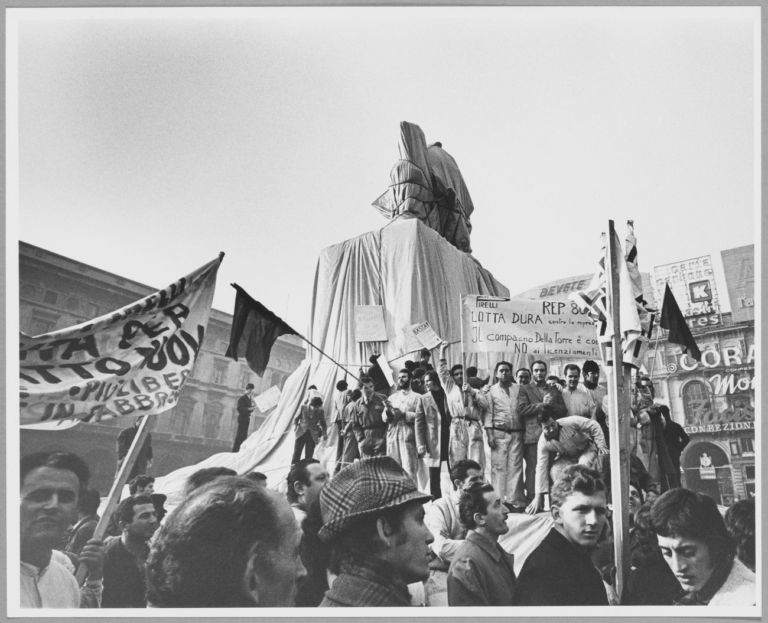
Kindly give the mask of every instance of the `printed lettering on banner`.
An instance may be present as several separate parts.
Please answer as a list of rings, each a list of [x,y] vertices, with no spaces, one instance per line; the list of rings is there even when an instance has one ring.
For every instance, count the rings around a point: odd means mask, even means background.
[[[355,338],[357,342],[375,342],[388,340],[384,318],[384,310],[383,306],[375,305],[356,305],[354,309],[354,316]]]
[[[465,353],[511,352],[538,356],[599,358],[600,354],[594,324],[590,317],[571,301],[559,300],[541,300],[495,298],[476,295],[462,296],[462,324],[463,348]]]
[[[432,328],[428,321],[424,321],[411,327],[414,337],[417,339],[421,346],[430,350],[436,348],[441,344],[442,340]]]
[[[116,311],[72,327],[33,337],[20,335],[20,425],[48,427],[55,421],[75,421],[96,422],[117,417],[159,414],[174,407],[187,377],[191,374],[204,338],[221,258],[216,259],[164,288]]]
[[[263,413],[275,407],[278,403],[282,392],[278,386],[271,386],[271,387],[254,398],[254,401],[258,409]]]

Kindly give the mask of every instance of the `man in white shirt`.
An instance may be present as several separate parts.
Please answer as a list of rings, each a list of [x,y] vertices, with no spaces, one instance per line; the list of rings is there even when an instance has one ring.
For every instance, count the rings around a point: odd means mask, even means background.
[[[566,386],[562,392],[562,396],[568,410],[568,416],[579,416],[592,419],[596,419],[596,405],[595,400],[590,392],[579,383],[581,374],[579,366],[575,364],[569,364],[565,366],[564,372],[566,377]]]
[[[103,564],[103,545],[100,540],[90,539],[80,552],[79,561],[87,567],[86,583],[81,589],[65,554],[54,550],[61,542],[66,530],[76,520],[79,495],[86,488],[90,475],[87,465],[76,455],[63,452],[42,452],[22,457],[20,473],[20,570],[21,608],[59,608],[100,607],[102,588]]]

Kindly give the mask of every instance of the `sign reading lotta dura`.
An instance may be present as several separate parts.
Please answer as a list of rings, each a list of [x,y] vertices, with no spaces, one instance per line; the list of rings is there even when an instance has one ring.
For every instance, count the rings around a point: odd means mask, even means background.
[[[474,295],[462,296],[462,336],[464,353],[512,352],[539,356],[592,358],[596,359],[600,357],[595,327],[589,316],[570,301],[556,300],[538,300],[497,298]]]

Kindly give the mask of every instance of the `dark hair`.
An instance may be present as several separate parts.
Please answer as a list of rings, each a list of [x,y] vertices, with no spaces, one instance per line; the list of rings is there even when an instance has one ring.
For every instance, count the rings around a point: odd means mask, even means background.
[[[531,371],[532,371],[534,366],[538,364],[543,365],[545,369],[545,373],[548,369],[548,366],[546,362],[541,360],[537,360],[532,362],[531,367]]]
[[[587,495],[593,495],[598,492],[607,490],[605,485],[598,472],[583,465],[577,464],[568,466],[560,472],[553,484],[550,493],[551,506],[561,506],[572,493],[577,492]]]
[[[510,373],[513,369],[513,367],[511,363],[505,360],[498,361],[495,365],[493,373],[493,380],[496,380],[499,367],[503,365],[507,365],[509,367],[510,371]]]
[[[281,514],[286,513],[285,504],[277,494],[245,478],[226,476],[196,490],[177,507],[155,535],[146,564],[147,594],[149,603],[156,607],[242,607],[255,605],[245,588],[244,577],[251,559],[267,574],[271,573],[270,563],[287,536]]]
[[[410,369],[406,368],[403,368],[399,370],[398,374],[400,374],[404,373],[408,375],[410,381],[413,377],[412,372]]]
[[[78,501],[78,512],[87,516],[96,514],[101,501],[100,494],[96,489],[87,488],[81,491]]]
[[[537,421],[539,424],[543,424],[549,420],[557,420],[557,410],[555,406],[551,404],[542,403],[537,413]]]
[[[359,377],[359,382],[360,386],[361,386],[368,383],[373,384],[374,382],[373,378],[368,375],[364,374]]]
[[[255,389],[255,387],[253,383],[248,383],[245,388],[246,390]]]
[[[645,499],[645,494],[643,490],[639,484],[635,481],[630,479],[629,486],[635,487],[635,488],[638,492],[640,499],[641,504],[644,503]]]
[[[584,375],[590,372],[598,373],[599,375],[600,369],[599,365],[595,361],[591,360],[586,360],[583,365],[581,370]]]
[[[410,360],[406,360],[403,365],[405,369],[411,373],[412,374],[415,369],[416,369],[417,365],[414,361]]]
[[[356,388],[351,391],[350,396],[350,400],[353,401],[359,400],[362,396],[362,391],[358,388]]]
[[[651,523],[653,531],[658,535],[665,537],[685,537],[703,541],[709,548],[714,560],[723,560],[734,555],[735,549],[727,530],[725,523],[713,499],[705,495],[684,488],[675,488],[667,491],[655,500],[651,509]]]
[[[454,364],[450,369],[450,375],[452,376],[454,375],[456,371],[461,370],[463,371],[463,365],[461,364]]]
[[[563,370],[563,374],[567,376],[569,369],[575,369],[578,376],[579,375],[581,374],[581,370],[578,365],[573,363],[570,363],[565,366]]]
[[[755,521],[755,499],[745,499],[736,502],[726,510],[724,520],[728,532],[735,543],[737,557],[754,572],[756,564]]]
[[[313,384],[307,388],[307,391],[314,390],[312,389],[317,390],[317,386]]]
[[[45,467],[73,472],[79,481],[80,493],[86,488],[90,477],[90,471],[86,463],[77,455],[73,453],[61,451],[50,451],[48,452],[38,452],[22,457],[20,463],[20,483],[23,485],[25,478],[29,472],[40,467]]]
[[[336,385],[336,389],[339,391],[344,391],[348,389],[348,385],[346,380],[343,379],[338,381]]]
[[[253,471],[245,475],[245,477],[252,481],[265,482],[267,481],[267,477],[264,473],[257,471]]]
[[[450,474],[451,484],[455,483],[456,480],[463,481],[467,478],[468,472],[471,469],[482,471],[482,468],[478,462],[470,459],[462,459],[453,464],[450,470]]]
[[[121,501],[117,508],[116,513],[118,523],[123,523],[130,524],[134,519],[134,509],[136,505],[148,504],[154,506],[153,501],[149,494],[141,494],[139,495],[132,495]]]
[[[466,372],[467,377],[476,377],[478,372],[478,368],[475,366],[471,366],[467,367]]]
[[[413,379],[420,379],[425,376],[426,371],[422,368],[416,368],[413,372]]]
[[[311,406],[320,407],[323,405],[323,401],[322,397],[318,396],[315,396],[310,399],[309,404]]]
[[[516,376],[521,372],[528,372],[529,375],[531,375],[531,370],[530,370],[527,368],[524,367],[517,370],[516,369],[515,376]]]
[[[185,490],[187,495],[196,489],[220,477],[227,476],[234,476],[238,474],[232,469],[224,467],[211,467],[199,469],[187,478],[185,485]]]
[[[320,464],[319,460],[312,458],[306,458],[298,461],[292,465],[287,477],[287,498],[289,502],[294,503],[298,502],[298,494],[295,489],[295,483],[300,483],[309,486],[310,484],[308,466],[312,464]]]
[[[141,474],[132,479],[128,484],[130,494],[133,495],[136,493],[139,488],[145,488],[146,486],[155,482],[155,478],[144,474]]]
[[[431,356],[431,351],[425,348],[422,348],[419,352],[420,357],[424,358],[427,357],[427,358]]]
[[[659,555],[658,541],[655,534],[651,528],[650,516],[651,502],[645,502],[635,511],[634,520],[634,524],[632,530],[632,537],[630,540],[630,561],[632,565],[639,568],[657,560]]]
[[[441,381],[438,372],[434,370],[429,370],[431,371],[426,372],[425,377],[430,380],[430,381],[436,389],[442,389]]]
[[[477,526],[474,517],[475,513],[486,514],[488,505],[484,497],[484,493],[494,491],[492,484],[475,482],[469,488],[462,491],[459,500],[459,517],[462,524],[468,529],[473,529]]]
[[[550,375],[546,377],[546,381],[554,381],[558,383],[562,382],[561,381],[561,380],[558,376],[554,375]]]

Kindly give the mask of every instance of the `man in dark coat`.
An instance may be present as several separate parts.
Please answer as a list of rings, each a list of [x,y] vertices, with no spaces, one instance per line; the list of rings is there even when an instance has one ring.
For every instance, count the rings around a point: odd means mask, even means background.
[[[147,474],[149,469],[151,468],[153,455],[151,441],[151,436],[148,432],[147,435],[135,461],[127,480],[130,480],[141,474]],[[137,418],[132,426],[124,429],[119,433],[117,440],[117,469],[118,471],[129,450],[138,431],[143,416]]]
[[[238,452],[242,443],[247,439],[251,416],[255,408],[254,396],[255,388],[252,383],[248,383],[244,394],[238,399],[237,406],[237,420],[238,424],[232,452]]]
[[[582,465],[576,464],[567,467],[560,473],[551,490],[551,511],[555,525],[541,543],[527,558],[519,575],[516,596],[515,605],[581,606],[591,605],[608,605],[607,594],[600,574],[591,561],[590,554],[597,544],[606,522],[607,503],[604,483],[597,472]]]

